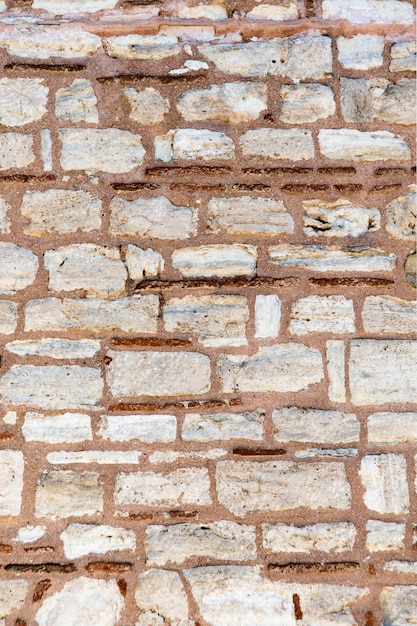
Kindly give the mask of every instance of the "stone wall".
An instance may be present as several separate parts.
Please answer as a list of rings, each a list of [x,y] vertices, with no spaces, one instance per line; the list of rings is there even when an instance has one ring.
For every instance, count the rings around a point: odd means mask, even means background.
[[[0,3],[0,312],[1,361],[0,468],[0,625],[5,626],[401,626],[417,624],[416,467],[417,463],[416,222],[413,7],[407,0],[287,0],[266,3],[228,0],[212,2],[113,0],[10,0]]]

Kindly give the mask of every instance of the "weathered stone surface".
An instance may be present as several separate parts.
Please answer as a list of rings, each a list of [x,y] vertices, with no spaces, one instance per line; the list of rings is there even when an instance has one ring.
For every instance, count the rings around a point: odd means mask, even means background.
[[[100,369],[69,365],[53,366],[15,365],[0,378],[0,392],[3,403],[8,404],[23,405],[51,410],[68,409],[92,409],[101,399],[103,387],[103,383],[100,373]]]
[[[305,200],[301,203],[306,214],[303,218],[304,222],[304,232],[310,236],[341,237],[357,237],[366,233],[375,231],[380,229],[380,213],[378,209],[374,208],[369,209],[353,203],[346,199],[340,199],[334,202],[328,202],[316,199],[312,200]]]
[[[68,171],[75,170],[85,170],[94,172],[119,173],[129,172],[142,164],[145,152],[141,142],[141,136],[128,131],[115,128],[97,129],[78,129],[59,129],[58,134],[62,144],[61,157],[60,161],[63,169]]]
[[[227,19],[228,15],[226,7],[222,6],[222,3],[216,4],[215,3],[206,5],[202,4],[194,6],[185,6],[179,9],[178,14],[179,17],[187,19],[201,19],[218,20]]]
[[[368,419],[368,441],[375,445],[381,445],[403,443],[413,443],[417,441],[417,413],[407,412],[398,413],[384,412],[371,414]]]
[[[23,527],[19,528],[15,540],[21,543],[29,543],[34,542],[41,538],[45,535],[46,531],[46,526],[37,525],[37,526],[28,525]]]
[[[151,565],[164,565],[170,562],[180,564],[188,559],[202,557],[206,559],[242,561],[252,560],[256,558],[257,554],[255,542],[255,527],[247,526],[228,521],[216,521],[218,522],[200,524],[188,523],[164,526],[158,525],[149,525],[145,532],[145,544],[146,562]]]
[[[243,134],[240,139],[240,145],[244,156],[265,158],[270,159],[285,159],[297,161],[310,159],[314,157],[314,145],[311,131],[300,129],[281,129],[259,128],[261,129],[250,130]]]
[[[324,459],[329,458],[338,459],[346,459],[357,456],[358,452],[357,448],[338,448],[334,449],[328,448],[320,448],[314,447],[312,448],[302,449],[295,452],[293,456],[297,459],[302,459],[319,458]]]
[[[299,299],[293,303],[291,310],[290,325],[290,332],[293,334],[307,334],[313,332],[323,332],[336,334],[343,333],[355,333],[355,314],[353,306],[353,301],[342,295],[320,296],[313,295]]]
[[[321,381],[324,375],[323,370],[322,357],[319,351],[299,343],[289,343],[260,348],[256,354],[252,356],[221,354],[218,361],[218,373],[225,393],[242,392],[294,392],[299,391]]]
[[[176,463],[179,461],[197,461],[201,462],[213,460],[226,456],[228,452],[224,449],[214,448],[209,450],[200,452],[196,451],[187,452],[185,451],[154,451],[149,457],[149,461],[154,464],[159,463]]]
[[[272,412],[272,417],[274,428],[274,437],[276,441],[285,442],[295,441],[300,442],[314,442],[330,444],[359,442],[360,424],[356,416],[338,411],[293,407],[287,407]]]
[[[0,334],[4,334],[8,335],[13,334],[15,330],[17,325],[18,309],[17,304],[11,301],[5,300],[0,300]]]
[[[45,172],[51,172],[53,168],[53,148],[51,132],[49,129],[44,129],[40,131],[40,142],[41,144],[40,149],[43,168]]]
[[[210,488],[210,482],[207,469],[195,467],[192,468],[180,468],[166,474],[153,472],[121,473],[116,476],[115,492],[114,496],[116,504],[121,505],[125,504],[129,505],[136,504],[147,506],[175,506],[191,504],[198,505],[211,505]]]
[[[136,544],[136,539],[134,531],[123,528],[104,525],[82,524],[74,523],[68,525],[66,529],[59,535],[63,543],[64,552],[67,559],[72,559],[89,554],[105,554],[110,551],[135,550]]]
[[[51,13],[60,15],[70,13],[68,14],[81,13],[92,13],[103,10],[114,8],[117,3],[117,0],[33,0],[32,7],[38,9],[43,9]]]
[[[399,0],[323,0],[322,8],[323,12],[323,18],[331,20],[346,20],[352,23],[359,24],[368,24],[372,22],[380,24],[388,24],[392,23],[403,24],[413,24],[413,12],[412,5],[405,1]]]
[[[91,420],[89,415],[77,413],[66,413],[55,415],[45,415],[40,413],[28,412],[25,416],[24,422],[22,428],[23,435],[26,441],[36,441],[53,444],[58,443],[68,443],[79,442],[87,440],[92,440]]]
[[[384,623],[388,626],[411,626],[417,613],[417,586],[407,585],[398,585],[383,588],[380,595],[380,601]]]
[[[208,217],[207,228],[208,232],[215,233],[225,232],[232,235],[268,235],[272,236],[283,233],[292,233],[294,229],[294,222],[292,217],[281,200],[276,200],[272,198],[253,198],[249,196],[241,196],[234,198],[212,198],[208,204]]]
[[[37,256],[31,251],[8,242],[0,242],[0,293],[9,294],[13,294],[24,289],[33,283],[36,277],[39,265]]]
[[[0,233],[4,234],[10,232],[10,228],[11,224],[10,220],[7,214],[11,206],[2,198],[0,198]]]
[[[125,253],[125,261],[129,276],[130,279],[140,282],[144,279],[148,278],[157,277],[164,271],[164,260],[161,254],[155,252],[152,248],[142,249],[132,244],[128,244]]]
[[[168,239],[185,239],[196,234],[197,218],[197,211],[193,208],[173,204],[164,195],[152,198],[140,198],[131,201],[116,197],[112,198],[110,205],[111,214],[110,221],[110,232],[115,235],[131,235],[145,238]]]
[[[384,40],[383,36],[367,34],[360,34],[347,38],[342,36],[337,38],[338,58],[342,67],[347,69],[364,70],[372,69],[381,66],[383,62]]]
[[[263,548],[273,552],[306,553],[317,551],[328,553],[332,552],[339,553],[352,550],[356,539],[356,528],[354,524],[349,522],[341,522],[337,523],[321,523],[304,526],[296,526],[284,524],[263,524]]]
[[[345,367],[345,345],[343,341],[339,340],[330,340],[326,342],[327,373],[329,380],[329,387],[328,391],[329,395],[329,399],[333,402],[341,403],[346,402],[346,385],[345,380],[346,376]]]
[[[22,357],[27,356],[36,356],[47,357],[57,359],[79,359],[92,358],[100,349],[100,342],[86,339],[80,340],[72,340],[47,338],[39,340],[17,340],[6,344],[5,349],[10,352],[18,355]]]
[[[141,453],[135,451],[101,450],[94,450],[80,451],[76,452],[60,450],[61,451],[51,452],[47,454],[46,458],[49,463],[57,465],[86,464],[113,465],[121,465],[130,464],[137,465],[139,461],[139,457]]]
[[[89,232],[99,229],[101,225],[102,203],[100,198],[81,190],[49,189],[45,191],[28,191],[24,193],[20,210],[22,215],[31,221],[24,229],[25,234],[33,236],[42,236],[46,234],[72,234],[78,231]]]
[[[70,470],[49,470],[38,477],[35,502],[35,517],[40,518],[44,517],[57,518],[64,518],[76,516],[88,516],[103,512],[103,498],[104,492],[103,488],[99,483],[99,474],[94,472],[77,472]]]
[[[4,78],[0,78],[0,124],[7,126],[22,126],[42,118],[47,111],[46,107],[48,95],[48,89],[44,84],[43,79],[35,78],[18,78],[14,79]]]
[[[247,17],[253,19],[264,19],[277,21],[294,20],[298,18],[298,10],[297,3],[293,0],[285,0],[287,1],[281,2],[277,5],[269,4],[260,4],[256,6],[250,11],[247,13]]]
[[[97,124],[99,120],[97,105],[97,99],[93,89],[91,81],[81,78],[75,80],[68,86],[57,90],[55,97],[55,112],[56,118],[60,121],[76,123],[83,122]]]
[[[416,71],[416,43],[412,41],[413,42],[402,42],[394,44],[391,48],[391,62],[389,68],[390,72],[407,71]]]
[[[365,331],[370,333],[381,334],[404,334],[415,333],[417,328],[417,302],[413,301],[404,300],[390,296],[368,296],[365,299],[362,311],[362,319]]]
[[[349,122],[371,122],[375,117],[375,111],[373,105],[371,93],[366,80],[361,78],[342,78],[340,79],[341,89],[341,106],[344,119]]]
[[[13,611],[20,608],[24,603],[28,588],[28,583],[24,580],[2,580],[0,583],[0,618],[6,617],[8,615]]]
[[[179,270],[183,276],[188,278],[205,277],[209,278],[215,276],[219,277],[238,276],[251,276],[256,272],[257,254],[257,250],[254,246],[246,244],[236,244],[232,245],[220,244],[213,244],[204,246],[184,248],[175,250],[172,255],[172,264],[174,268]]]
[[[79,577],[65,583],[62,591],[55,593],[44,600],[35,617],[38,626],[52,626],[59,623],[64,623],[68,626],[90,626],[94,624],[98,626],[116,626],[125,603],[115,580],[103,580],[84,577]]]
[[[248,513],[262,511],[282,511],[304,507],[315,510],[320,508],[333,509],[346,509],[350,507],[351,493],[350,486],[347,480],[343,463],[333,462],[296,463],[285,461],[248,462],[244,461],[219,461],[216,469],[217,491],[220,504],[237,516],[242,517]],[[331,491],[326,487],[331,483]]]
[[[394,254],[378,249],[361,246],[357,247],[347,247],[315,245],[280,244],[269,248],[269,254],[272,262],[282,267],[290,267],[321,272],[332,271],[366,272],[391,270],[395,268],[396,259]]]
[[[194,414],[186,414],[183,424],[181,436],[184,441],[197,441],[201,442],[205,441],[239,439],[261,440],[263,435],[263,425],[265,414],[263,410],[249,411],[242,413]]]
[[[233,140],[223,132],[218,132],[205,129],[178,129],[170,130],[166,135],[155,136],[155,159],[168,162],[174,159],[194,160],[195,159],[209,160],[216,159],[233,159],[235,155]]]
[[[257,295],[255,301],[255,338],[273,338],[278,336],[280,327],[281,311],[281,302],[277,295],[272,294],[270,295]]]
[[[169,100],[162,96],[159,91],[151,87],[148,87],[140,91],[133,88],[127,88],[122,90],[130,105],[130,119],[138,122],[142,125],[149,125],[156,124],[163,121],[165,115],[170,109]]]
[[[113,37],[108,38],[103,41],[103,45],[106,52],[109,56],[122,59],[131,59],[152,60],[156,61],[179,54],[181,49],[176,37],[162,34],[151,36],[144,36],[133,34],[125,36]]]
[[[352,403],[357,406],[378,405],[393,402],[404,402],[417,403],[417,381],[413,371],[417,358],[417,343],[410,340],[358,340],[351,340],[350,349],[350,365],[349,369],[351,396]]]
[[[165,396],[192,395],[206,393],[210,388],[210,362],[209,357],[203,354],[194,352],[178,352],[128,351],[121,352],[111,351],[107,354],[111,359],[107,372],[107,382],[114,397],[131,396]]]
[[[71,58],[77,58],[91,56],[101,45],[100,37],[79,28],[67,28],[62,25],[54,28],[32,24],[26,28],[11,27],[4,29],[0,36],[0,47],[5,48],[10,55],[38,59],[46,59],[50,57]]]
[[[214,347],[225,346],[236,346],[247,345],[246,334],[246,323],[249,318],[249,311],[246,297],[235,295],[211,295],[195,296],[190,295],[180,298],[169,298],[163,306],[163,316],[165,331],[183,334],[195,334],[202,345]]]
[[[166,443],[175,440],[177,423],[175,416],[171,415],[157,414],[150,414],[148,415],[114,415],[102,416],[100,424],[100,428],[97,434],[104,439],[112,441],[127,441],[138,440],[145,443],[156,443],[154,442]]]
[[[373,78],[368,80],[360,79],[341,78],[341,103],[344,119],[349,122],[367,122],[377,119],[403,125],[415,125],[416,121],[415,99],[416,83],[415,79],[401,79],[397,83],[393,83],[384,78]]]
[[[407,255],[404,265],[404,269],[405,277],[407,281],[412,287],[417,288],[417,254],[415,251]]]
[[[159,305],[158,295],[149,295],[147,296],[136,296],[108,301],[100,299],[92,299],[48,298],[29,301],[25,308],[25,331],[62,331],[76,329],[100,333],[115,330],[137,333],[155,333],[157,329],[157,320]]]
[[[393,572],[402,574],[406,574],[417,575],[417,562],[413,561],[412,562],[400,560],[394,560],[384,563],[384,571]]]
[[[127,278],[127,271],[120,257],[120,252],[118,248],[103,247],[92,244],[73,244],[52,250],[47,250],[44,255],[44,264],[49,273],[49,289],[55,291],[71,291],[81,289],[85,290],[86,294],[92,296],[113,297],[122,295],[125,289],[125,282]]]
[[[0,171],[14,168],[25,167],[31,164],[35,161],[35,155],[33,151],[33,139],[32,135],[28,134],[13,132],[8,132],[0,134]]]
[[[211,85],[210,89],[186,91],[177,100],[177,109],[186,121],[202,120],[217,120],[237,124],[257,119],[260,113],[267,108],[267,85],[259,82],[238,82],[234,83],[225,83],[217,85]]]
[[[140,574],[135,593],[136,604],[143,613],[141,613],[137,626],[158,626],[168,619],[173,626],[193,626],[194,622],[190,622],[188,619],[189,612],[187,598],[179,573],[174,571],[151,569]]]
[[[291,85],[284,85],[280,87],[279,92],[282,101],[280,119],[283,122],[289,124],[300,124],[311,123],[328,117],[334,115],[336,108],[332,89],[325,85],[310,83],[305,84]]]
[[[386,522],[379,520],[368,520],[366,523],[366,529],[367,533],[366,540],[366,549],[371,552],[388,551],[401,551],[405,549],[405,537],[406,527],[405,523]]]
[[[332,72],[331,40],[327,37],[317,36],[306,36],[306,37],[274,39],[267,41],[257,41],[238,44],[204,45],[199,47],[199,51],[206,60],[213,62],[218,69],[227,75],[236,74],[245,77],[257,77],[269,75],[278,76],[287,76],[295,81],[303,80],[309,78],[323,78]]]
[[[24,460],[23,453],[19,450],[4,449],[0,451],[0,482],[1,486],[0,499],[0,516],[15,516],[20,515],[23,484]]]
[[[394,237],[400,239],[415,240],[417,231],[416,227],[417,215],[417,185],[409,185],[407,196],[401,196],[392,201],[387,207],[386,212],[386,230]]]
[[[410,148],[401,137],[399,137],[388,131],[379,131],[363,132],[353,129],[321,129],[318,136],[320,149],[323,155],[331,159],[337,159],[350,160],[358,162],[385,160],[407,160],[411,158]]]
[[[361,462],[361,466],[360,475],[365,492],[364,497],[365,504],[370,510],[385,513],[403,514],[409,512],[409,497],[406,472],[406,458],[402,455],[396,454],[366,455]]]

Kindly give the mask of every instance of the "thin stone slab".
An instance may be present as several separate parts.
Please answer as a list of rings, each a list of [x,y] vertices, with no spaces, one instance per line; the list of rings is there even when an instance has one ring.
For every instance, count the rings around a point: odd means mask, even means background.
[[[6,27],[0,35],[0,48],[5,48],[9,54],[13,56],[38,59],[57,58],[81,58],[90,56],[101,47],[101,38],[80,28],[67,28],[61,24],[56,28],[31,24],[31,28]]]
[[[263,549],[277,553],[309,553],[317,551],[327,553],[336,553],[349,552],[353,549],[355,542],[357,533],[355,525],[349,522],[340,522],[336,523],[319,523],[311,525],[299,526],[284,524],[263,524]]]
[[[1,486],[0,499],[0,516],[18,516],[21,511],[23,485],[24,467],[24,458],[23,454],[20,450],[4,449],[0,451],[0,482]]]
[[[185,415],[181,435],[182,439],[186,441],[197,441],[199,442],[221,440],[241,439],[254,440],[261,440],[263,436],[263,425],[265,414],[263,410],[257,411],[249,411],[242,413],[228,413],[206,414],[190,413]]]
[[[360,424],[356,415],[339,411],[292,407],[273,410],[272,417],[274,428],[274,440],[281,442],[313,442],[330,444],[359,442]]]
[[[188,278],[207,277],[251,276],[255,274],[257,259],[257,250],[254,246],[247,244],[236,244],[232,245],[222,244],[214,244],[205,246],[182,248],[174,251],[172,255],[172,264],[174,268],[179,270],[184,277]]]
[[[367,162],[391,160],[409,160],[411,157],[411,152],[409,147],[403,139],[387,131],[378,131],[364,132],[354,129],[320,129],[318,136],[319,144],[321,153],[326,157],[332,159],[338,159],[359,162]]]
[[[279,266],[323,272],[331,271],[336,272],[364,272],[387,271],[395,269],[396,265],[396,258],[394,254],[382,250],[363,246],[353,247],[347,247],[316,245],[280,244],[269,248],[269,254],[271,262]]]

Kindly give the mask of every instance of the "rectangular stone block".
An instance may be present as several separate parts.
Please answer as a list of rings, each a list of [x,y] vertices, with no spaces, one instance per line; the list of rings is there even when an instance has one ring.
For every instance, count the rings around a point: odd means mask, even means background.
[[[279,335],[281,314],[281,302],[277,295],[272,294],[270,295],[257,295],[255,301],[255,338],[274,338]]]
[[[334,115],[336,108],[333,92],[331,88],[325,85],[310,83],[305,84],[291,85],[284,85],[280,87],[279,91],[282,103],[281,109],[280,120],[287,124],[307,124]]]
[[[56,28],[38,25],[29,29],[23,29],[16,26],[5,29],[0,35],[0,47],[5,48],[10,55],[21,57],[40,59],[46,59],[50,57],[55,57],[71,59],[91,56],[97,50],[101,47],[101,39],[96,35],[90,33],[80,28],[67,28],[62,24]]]
[[[212,198],[208,204],[208,214],[207,231],[215,234],[223,232],[233,235],[265,235],[272,236],[284,233],[292,233],[294,229],[294,222],[292,216],[287,211],[283,202],[272,198],[255,198],[247,196],[232,198]]]
[[[386,412],[371,414],[368,419],[368,441],[375,445],[399,444],[404,443],[413,443],[417,441],[417,413],[407,412],[398,413]]]
[[[28,134],[13,132],[0,133],[0,170],[6,170],[14,168],[22,168],[32,164],[35,160],[35,155],[33,151],[33,136]],[[1,46],[1,33],[0,35],[0,48]]]
[[[383,588],[380,594],[380,602],[382,613],[382,617],[385,623],[390,624],[394,624],[400,620],[405,624],[412,624],[412,621],[417,613],[417,586],[411,585],[396,585]]]
[[[258,157],[266,159],[286,159],[295,161],[306,160],[314,158],[314,145],[312,135],[310,130],[298,129],[281,129],[259,128],[261,129],[250,130],[243,134],[240,139],[240,144],[243,155],[250,157]]]
[[[414,334],[417,329],[417,302],[404,300],[390,296],[376,296],[366,296],[361,315],[364,328],[366,332],[380,335],[393,334]]]
[[[368,520],[366,524],[366,529],[367,533],[366,538],[366,547],[369,552],[392,551],[403,551],[405,548],[405,537],[406,527],[405,523],[387,522],[379,520]]]
[[[299,269],[304,269],[321,272],[331,271],[336,272],[360,272],[389,271],[394,269],[396,265],[395,255],[382,250],[363,246],[341,248],[337,246],[311,245],[281,244],[269,248],[269,254],[271,262],[281,267],[289,267]]]
[[[368,34],[359,34],[352,37],[338,37],[336,41],[338,50],[338,59],[343,68],[349,69],[362,70],[372,69],[381,66],[383,62],[384,40],[383,36]]]
[[[354,0],[353,2],[348,0],[323,0],[322,8],[323,12],[323,18],[326,20],[346,20],[355,24],[368,24],[373,22],[379,24],[413,24],[413,10],[412,5],[405,1],[401,0]]]
[[[106,525],[98,525],[71,523],[60,535],[63,545],[66,558],[71,559],[90,554],[105,554],[108,552],[129,550],[134,552],[136,545],[136,539],[134,531],[129,529],[113,527]]]
[[[359,442],[360,424],[355,415],[338,411],[293,407],[287,407],[272,412],[272,419],[274,427],[274,440],[281,442],[313,442],[330,444]]]
[[[27,581],[18,579],[12,580],[0,580],[0,624],[5,625],[5,621],[3,618],[7,616],[17,609],[20,609],[24,604],[28,589],[28,585]]]
[[[343,341],[339,340],[330,340],[326,342],[326,352],[327,372],[329,380],[329,387],[328,391],[329,395],[329,399],[333,402],[343,403],[346,402],[346,388],[345,353],[345,345]]]
[[[384,513],[401,514],[408,513],[410,504],[406,471],[406,460],[404,456],[399,454],[383,454],[379,455],[371,455],[363,457],[361,464],[360,477],[365,491],[364,498],[364,502],[367,508],[378,513]]]
[[[171,130],[165,135],[155,136],[155,159],[167,162],[173,159],[181,159],[188,160],[201,159],[204,161],[215,159],[227,160],[233,159],[235,155],[234,144],[232,139],[224,133],[205,129],[188,129],[181,129]]]
[[[46,107],[48,96],[48,89],[45,85],[43,79],[37,78],[18,78],[14,79],[4,78],[0,78],[0,101],[1,105],[0,118],[0,123],[4,126],[22,126],[35,121],[41,119],[47,111]]]
[[[94,357],[100,349],[101,345],[99,341],[85,339],[77,340],[56,339],[52,338],[46,338],[38,340],[16,340],[5,345],[6,350],[21,357],[29,356],[42,357],[47,357],[60,360],[67,359],[86,359]]]
[[[416,71],[416,42],[410,41],[405,42],[401,42],[394,44],[391,48],[391,62],[389,68],[390,72],[407,71]]]
[[[179,270],[183,276],[187,278],[206,277],[250,276],[255,275],[257,259],[257,250],[254,246],[247,244],[236,244],[232,245],[220,244],[209,245],[179,249],[173,252],[172,257],[172,264],[174,268]]]
[[[30,250],[16,245],[10,242],[0,242],[0,293],[7,294],[13,294],[26,288],[34,282],[39,268],[39,264],[38,257]]]
[[[318,135],[320,150],[325,157],[332,159],[336,159],[349,160],[359,162],[367,162],[391,160],[409,160],[411,156],[410,148],[403,139],[387,131],[379,131],[363,132],[353,129],[321,129]]]
[[[328,202],[316,199],[312,200],[306,200],[301,203],[306,214],[303,218],[304,222],[304,232],[310,236],[339,237],[357,237],[366,233],[379,230],[380,226],[380,212],[376,209],[369,209],[344,199],[340,199],[334,202]]]
[[[49,470],[38,477],[35,500],[35,514],[37,518],[49,517],[53,519],[58,518],[66,518],[76,516],[90,516],[103,512],[103,497],[104,491],[99,482],[99,474],[94,472],[77,472],[70,470]]]
[[[125,36],[109,37],[103,41],[103,46],[107,54],[112,57],[122,59],[134,59],[158,61],[179,54],[181,50],[177,37],[165,35],[160,35],[144,36],[133,34]]]
[[[7,335],[13,334],[17,326],[18,310],[17,304],[14,302],[6,300],[0,300],[0,333]]]
[[[140,452],[133,451],[105,450],[67,451],[59,451],[51,452],[47,454],[46,458],[49,463],[56,465],[87,464],[112,465],[128,465],[130,464],[137,465],[139,461]]]
[[[75,80],[69,85],[57,90],[55,97],[55,116],[61,122],[69,122],[74,123],[85,122],[91,124],[99,124],[99,118],[97,104],[97,99],[91,81],[81,78]]]
[[[4,449],[0,451],[0,482],[1,486],[0,495],[0,516],[18,516],[21,511],[22,492],[23,488],[24,462],[24,458],[23,454],[20,450]]]
[[[277,553],[308,553],[318,551],[328,553],[339,553],[352,550],[354,546],[356,538],[356,528],[354,524],[349,522],[340,522],[338,523],[321,523],[303,526],[297,526],[285,524],[263,524],[263,544],[264,549]]]
[[[130,441],[137,440],[146,443],[167,443],[175,440],[176,436],[177,421],[174,415],[155,414],[143,415],[114,415],[102,416],[100,424],[100,428],[97,434],[105,440],[116,441]]]
[[[257,411],[249,411],[242,413],[232,413],[202,414],[194,413],[186,414],[183,423],[181,436],[184,441],[196,441],[201,442],[217,440],[243,439],[252,440],[261,440],[263,437],[263,425],[265,414],[263,410]]]
[[[45,415],[40,413],[28,412],[25,416],[24,422],[22,428],[23,435],[26,441],[36,441],[53,444],[58,443],[72,443],[84,441],[92,439],[91,419],[89,415],[77,413],[64,413],[56,415]]]
[[[353,306],[353,301],[342,295],[322,296],[317,296],[313,295],[298,299],[293,304],[291,309],[290,326],[290,330],[291,334],[306,334],[314,332],[321,332],[337,334],[342,333],[355,333],[355,314]]]

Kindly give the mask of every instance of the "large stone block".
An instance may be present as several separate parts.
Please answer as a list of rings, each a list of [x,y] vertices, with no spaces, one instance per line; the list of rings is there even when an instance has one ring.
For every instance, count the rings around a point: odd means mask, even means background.
[[[24,459],[23,453],[19,450],[4,449],[0,451],[0,482],[1,486],[0,497],[0,516],[19,516],[21,509],[21,504],[23,485]]]
[[[255,274],[257,259],[257,250],[254,246],[247,244],[236,244],[232,245],[222,244],[214,244],[195,247],[181,248],[173,252],[172,257],[172,264],[174,268],[179,270],[184,277],[188,278],[207,277],[251,276]]]
[[[341,199],[334,202],[328,202],[316,199],[312,200],[306,200],[301,203],[306,214],[303,218],[304,222],[304,232],[310,236],[341,237],[357,237],[364,234],[378,230],[380,227],[380,213],[378,209],[369,209],[345,199]]]
[[[105,440],[116,441],[130,441],[137,440],[146,443],[167,443],[175,440],[176,436],[177,421],[174,415],[155,414],[143,415],[140,414],[136,415],[114,415],[102,416],[100,424],[100,428],[97,434]]]
[[[304,526],[299,526],[284,524],[263,524],[263,544],[264,549],[277,553],[309,553],[317,551],[328,553],[334,553],[349,552],[353,549],[357,534],[355,525],[350,522],[340,522],[336,523],[320,523]]]
[[[130,105],[130,119],[140,123],[142,125],[149,125],[156,124],[163,121],[165,115],[170,109],[169,100],[163,97],[159,91],[151,87],[148,87],[140,91],[132,88],[126,88],[123,92],[127,99]]]
[[[36,277],[39,266],[38,258],[34,253],[29,250],[7,242],[0,242],[0,293],[9,294],[13,294],[24,289],[33,283]]]
[[[387,296],[366,296],[361,315],[364,328],[366,332],[378,334],[412,334],[416,332],[417,312],[417,302],[405,300],[386,295]]]
[[[234,158],[235,154],[233,140],[224,133],[205,129],[188,129],[182,129],[170,130],[166,135],[160,135],[155,137],[155,159],[168,162],[174,159],[181,159],[188,160],[201,159],[204,161],[215,159],[228,160]]]
[[[404,456],[399,454],[383,454],[379,455],[371,455],[363,457],[361,464],[360,476],[365,491],[364,498],[364,502],[368,509],[382,513],[403,514],[408,512],[410,503],[407,483],[406,466],[406,460]]]
[[[417,613],[417,586],[409,585],[395,585],[397,586],[385,587],[383,588],[380,595],[380,600],[382,615],[384,622],[388,626],[411,626]]]
[[[321,332],[337,334],[342,333],[355,333],[355,314],[353,306],[353,301],[342,295],[320,296],[313,295],[298,299],[291,307],[290,330],[291,334],[306,334],[314,332]]]
[[[71,559],[90,554],[106,554],[107,552],[129,550],[134,552],[136,545],[136,538],[133,530],[105,525],[98,525],[74,523],[68,525],[66,529],[60,534],[66,558]]]
[[[57,90],[55,97],[55,114],[57,119],[61,122],[67,122],[76,123],[83,122],[93,124],[98,124],[99,120],[97,105],[97,99],[91,81],[81,78],[75,80],[68,86]]]
[[[261,410],[257,411],[249,411],[242,413],[199,414],[195,413],[186,414],[184,420],[182,428],[182,439],[186,441],[192,441],[203,442],[207,441],[239,439],[256,440],[261,440],[263,436],[264,411]]]
[[[46,107],[48,96],[48,89],[44,84],[43,79],[35,78],[18,78],[14,79],[4,78],[0,78],[0,124],[7,126],[21,126],[33,122],[42,118],[47,111]]]
[[[92,439],[91,419],[89,415],[77,413],[65,413],[54,415],[48,415],[32,412],[28,412],[25,416],[22,428],[22,433],[26,441],[37,441],[51,444],[62,443],[72,443],[84,441]]]
[[[302,129],[289,129],[261,128],[260,129],[250,130],[243,134],[239,140],[243,155],[249,157],[259,157],[265,159],[285,159],[297,161],[310,159],[314,158],[314,144],[311,131]]]
[[[409,412],[394,413],[392,412],[381,412],[370,415],[368,419],[368,440],[371,444],[378,445],[409,443],[417,442],[417,413]]]
[[[179,54],[181,50],[177,37],[166,35],[143,36],[134,34],[125,36],[111,37],[104,40],[103,45],[106,52],[109,56],[121,59],[134,59],[158,61]]]
[[[358,70],[367,70],[382,66],[383,61],[384,41],[384,36],[368,34],[359,34],[348,38],[341,36],[337,38],[338,57],[339,61],[343,68]]]
[[[26,597],[28,589],[28,583],[24,580],[14,579],[16,580],[4,580],[0,581],[0,619],[6,617],[13,611],[22,607]]]
[[[310,83],[305,84],[291,85],[285,85],[281,86],[279,92],[282,103],[280,116],[280,120],[287,124],[307,124],[334,115],[336,108],[333,92],[331,88],[325,85]]]
[[[99,481],[99,474],[95,472],[77,472],[70,470],[49,470],[39,476],[36,489],[35,506],[35,516],[39,518],[48,517],[52,519],[95,515],[103,511],[103,502],[104,490]]]
[[[35,155],[33,149],[33,136],[28,134],[13,132],[0,133],[0,171],[15,168],[22,168],[32,164],[35,160]]]
[[[347,247],[315,245],[280,244],[269,248],[269,255],[272,263],[281,266],[323,272],[329,271],[344,272],[362,272],[385,271],[393,270],[396,265],[396,258],[394,254],[380,249],[370,248],[364,246],[352,247]]]
[[[355,24],[368,24],[374,22],[378,24],[413,24],[413,10],[412,5],[405,1],[401,0],[323,0],[322,8],[323,12],[323,18],[326,20],[346,20]]]
[[[5,48],[10,55],[21,57],[40,59],[46,59],[50,57],[69,58],[80,58],[90,56],[101,47],[101,38],[79,28],[67,28],[61,24],[56,28],[31,24],[30,28],[8,27],[0,34],[0,47]]]
[[[349,160],[359,162],[367,162],[391,160],[409,160],[411,156],[410,148],[403,139],[387,131],[376,131],[364,132],[354,129],[321,129],[318,136],[321,153],[326,157],[332,159],[336,159]]]
[[[294,229],[294,220],[282,201],[271,198],[253,198],[249,196],[242,196],[234,198],[212,198],[208,204],[208,216],[207,231],[215,234],[223,232],[233,235],[266,235],[273,236],[283,233],[292,233]]]
[[[150,626],[154,624],[157,626],[162,625],[163,621],[170,621],[173,626],[194,626],[194,622],[188,619],[189,611],[187,597],[179,572],[159,569],[151,569],[139,574],[138,583],[135,593],[135,597],[136,603],[141,612],[137,626]]]
[[[313,442],[330,444],[359,442],[360,424],[356,416],[338,411],[293,407],[287,407],[272,412],[272,417],[274,428],[274,440],[281,442]]]

